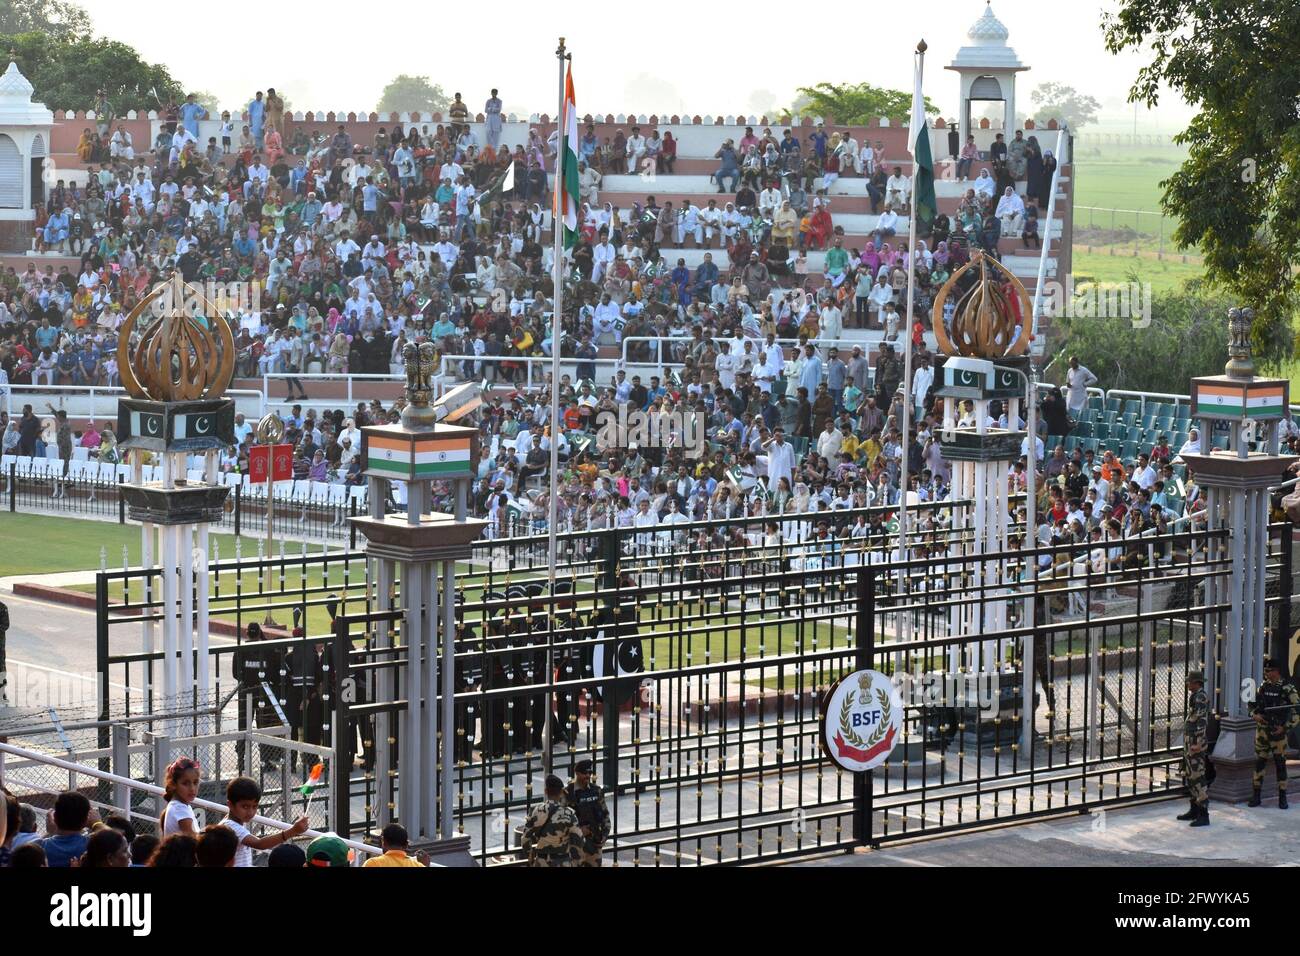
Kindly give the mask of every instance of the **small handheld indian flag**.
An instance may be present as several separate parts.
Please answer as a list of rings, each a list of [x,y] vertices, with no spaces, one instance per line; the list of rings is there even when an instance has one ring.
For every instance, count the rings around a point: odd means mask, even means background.
[[[317,762],[311,769],[307,782],[297,789],[303,796],[308,798],[308,806],[310,806],[310,801],[315,788],[319,785],[324,768],[323,762]]]
[[[310,795],[314,788],[318,785],[324,769],[323,762],[318,762],[311,768],[308,780],[303,786],[299,788],[301,793],[305,796]]]

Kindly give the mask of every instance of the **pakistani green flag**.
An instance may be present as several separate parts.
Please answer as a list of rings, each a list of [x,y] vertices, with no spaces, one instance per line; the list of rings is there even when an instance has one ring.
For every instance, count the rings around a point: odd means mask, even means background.
[[[914,160],[913,181],[913,199],[919,235],[927,231],[937,214],[937,204],[934,183],[934,171],[925,110],[925,102],[921,87],[921,72],[918,64],[915,77],[911,124],[909,132],[910,148]]]
[[[483,203],[493,196],[499,197],[504,193],[514,190],[515,170],[515,164],[512,160],[507,168],[478,198],[479,203]]]

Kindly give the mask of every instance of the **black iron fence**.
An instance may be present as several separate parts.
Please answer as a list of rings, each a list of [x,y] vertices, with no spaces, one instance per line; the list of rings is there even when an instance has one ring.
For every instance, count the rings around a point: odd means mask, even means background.
[[[614,821],[604,860],[621,865],[697,865],[767,860],[1164,796],[1177,792],[1184,675],[1203,664],[1228,605],[1207,603],[1205,581],[1231,573],[1217,546],[1226,535],[1204,531],[974,555],[963,537],[937,525],[917,534],[907,561],[891,550],[893,538],[858,532],[856,513],[686,524],[671,530],[610,529],[561,535],[559,568],[569,593],[551,594],[544,536],[483,541],[457,569],[453,815],[485,864],[517,861],[522,820],[537,799],[548,744],[556,772],[568,775],[579,759],[593,759]],[[295,738],[335,747],[335,768],[349,767],[346,830],[368,836],[401,809],[403,779],[376,765],[376,740],[394,738],[401,695],[381,689],[402,686],[401,617],[376,593],[362,552],[216,563],[209,582],[212,624],[235,640],[211,646],[213,676],[220,688],[238,688],[245,625],[271,617],[282,625],[259,650],[282,654],[268,677]],[[822,753],[821,704],[836,679],[865,664],[890,675],[904,696],[904,733],[888,762],[867,776],[844,772]],[[99,575],[101,675],[108,685],[152,686],[162,653],[140,641],[141,629],[159,626],[157,570]],[[1272,527],[1270,605],[1290,607],[1291,525]],[[346,677],[360,689],[354,700],[334,695]],[[813,527],[792,529],[786,523],[807,518]]]
[[[356,536],[346,518],[365,512],[365,499],[344,486],[312,481],[281,482],[275,491],[272,508],[268,509],[265,486],[252,487],[234,480],[221,520],[213,525],[215,530],[236,535],[266,536],[269,520],[273,539],[339,541],[355,548]],[[66,471],[61,460],[35,459],[22,465],[11,460],[0,474],[3,497],[9,512],[52,514],[127,522],[126,505],[118,486],[128,480],[127,474],[113,465],[101,466],[94,462],[69,462]]]

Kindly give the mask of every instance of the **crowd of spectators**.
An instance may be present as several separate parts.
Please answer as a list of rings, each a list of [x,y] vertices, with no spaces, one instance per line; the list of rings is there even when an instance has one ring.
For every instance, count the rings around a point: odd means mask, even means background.
[[[335,834],[325,833],[308,842],[294,841],[308,829],[306,817],[259,837],[249,830],[262,792],[255,781],[244,776],[233,779],[226,785],[226,816],[199,829],[189,804],[196,794],[172,790],[173,768],[187,763],[184,757],[168,768],[168,806],[155,828],[139,827],[127,816],[115,813],[101,817],[85,793],[75,789],[59,793],[45,811],[22,802],[7,789],[0,788],[5,813],[0,825],[0,868],[250,867],[254,866],[327,868],[353,866],[358,852]],[[425,867],[428,861],[424,853],[411,854],[408,832],[397,822],[383,827],[375,852],[365,856],[363,867]],[[197,764],[188,760],[189,773],[197,774]]]
[[[679,149],[671,134],[635,127],[599,140],[590,124],[580,137],[581,236],[570,254],[560,348],[577,372],[559,384],[564,420],[560,514],[566,526],[636,522],[636,512],[716,517],[899,502],[902,456],[908,455],[910,491],[921,501],[945,498],[950,477],[938,449],[933,388],[936,362],[925,347],[934,295],[976,249],[996,258],[1003,235],[1037,243],[1036,205],[1047,201],[1055,160],[1031,137],[995,142],[953,216],[937,215],[910,249],[906,237],[912,182],[886,160],[881,143],[858,143],[849,130],[762,130],[719,145],[714,183],[724,202],[657,204],[654,195],[626,210],[598,201],[604,175],[648,171],[673,175]],[[447,375],[515,387],[513,395],[495,391],[482,418],[490,453],[481,464],[476,505],[504,533],[508,514],[534,523],[546,511],[542,479],[549,465],[549,386],[523,362],[552,352],[547,169],[556,146],[534,130],[514,148],[501,143],[499,119],[481,143],[459,94],[449,123],[382,127],[371,143],[354,143],[342,125],[332,135],[299,122],[289,131],[273,90],[254,99],[240,130],[223,114],[221,136],[198,142],[203,109],[192,101],[167,112],[157,140],[138,151],[123,126],[87,131],[82,143],[90,175],[86,186],[56,183],[39,215],[40,246],[80,256],[79,270],[48,265],[0,275],[0,371],[9,383],[115,384],[117,329],[143,294],[176,271],[189,282],[257,281],[262,301],[232,313],[238,376],[283,373],[294,402],[310,399],[295,373],[400,373],[405,343],[431,339],[451,360]],[[295,404],[283,415],[296,448],[295,477],[359,484],[359,428],[396,419],[399,409],[368,401],[350,411]],[[707,440],[700,456],[688,458],[681,433],[662,447],[598,448],[597,421],[622,407],[703,425]],[[832,215],[832,188],[841,179],[859,178],[878,218],[864,241],[850,249]],[[1085,524],[1150,515],[1152,487],[1105,479],[1105,502]],[[5,453],[40,454],[61,429],[58,422],[29,423],[31,412],[3,428]],[[600,347],[626,338],[628,359],[663,369],[646,383],[598,361]],[[1044,474],[1042,514],[1086,503],[1088,488],[1067,488],[1061,474]],[[65,436],[104,461],[116,454],[110,426],[93,424]],[[254,427],[241,419],[223,471],[244,470]],[[884,333],[876,359],[843,337],[853,327]],[[957,180],[967,181],[977,156],[972,140],[952,152]],[[694,270],[665,249],[706,246]],[[912,316],[904,317],[909,259],[917,275]],[[913,349],[915,379],[903,383],[903,349]],[[913,433],[902,433],[903,401],[913,402]],[[823,249],[823,267],[809,270],[808,252]],[[1089,483],[1091,465],[1079,452],[1078,468]]]

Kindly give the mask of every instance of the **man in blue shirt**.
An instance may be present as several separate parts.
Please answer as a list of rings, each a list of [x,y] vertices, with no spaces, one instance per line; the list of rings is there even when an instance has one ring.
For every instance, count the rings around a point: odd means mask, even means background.
[[[35,335],[38,349],[48,348],[53,349],[57,343],[59,336],[59,330],[51,327],[48,317],[41,318],[41,326],[36,330]]]
[[[819,160],[824,163],[828,138],[823,124],[819,124],[816,131],[810,138],[810,142]]]
[[[59,384],[69,385],[74,384],[79,366],[78,357],[71,342],[67,343],[59,355],[57,363]]]
[[[713,285],[719,280],[719,271],[717,265],[713,263],[711,253],[706,252],[702,263],[696,271],[694,290],[695,297],[698,299],[709,300]]]
[[[207,118],[207,110],[195,101],[195,95],[192,93],[187,96],[186,101],[180,108],[180,118],[185,129],[197,139],[199,134],[199,121]]]
[[[250,131],[254,137],[257,150],[264,149],[264,138],[265,104],[262,91],[257,91],[254,100],[250,102],[248,107],[249,127]]]
[[[805,350],[805,362],[799,380],[799,386],[807,389],[808,395],[815,395],[818,387],[822,383],[823,365],[813,345],[806,345]]]
[[[46,854],[46,862],[49,867],[70,867],[73,859],[78,858],[84,854],[88,840],[83,831],[87,825],[97,820],[92,820],[93,811],[87,797],[79,792],[72,791],[59,794],[54,803],[53,813],[54,833],[39,842]]]

